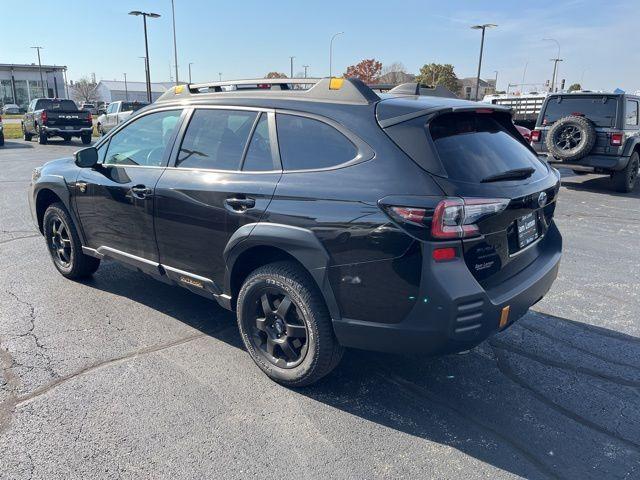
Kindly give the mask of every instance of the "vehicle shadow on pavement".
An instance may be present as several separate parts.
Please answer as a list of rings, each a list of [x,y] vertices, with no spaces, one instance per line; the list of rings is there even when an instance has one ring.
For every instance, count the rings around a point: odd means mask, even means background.
[[[527,478],[638,478],[640,466],[640,339],[610,330],[562,318],[531,312],[513,326],[466,354],[436,358],[408,357],[349,350],[336,370],[316,385],[292,391],[365,420],[442,446],[441,455],[446,455],[448,449],[454,449],[508,472]],[[143,275],[107,262],[93,280],[85,281],[86,285],[126,297],[172,317],[232,346],[243,348],[239,335],[235,327],[235,316],[210,301],[180,288],[149,281]],[[396,458],[399,452],[389,450],[387,458]],[[439,452],[432,447],[425,445],[424,452]],[[438,476],[435,472],[425,472],[425,477]],[[380,450],[392,447],[381,443]]]
[[[22,141],[17,141],[5,140],[5,142],[4,146],[0,148],[0,154],[3,150],[14,149],[29,148],[33,148],[34,146],[35,145]]]
[[[632,192],[626,193],[617,192],[614,188],[611,180],[609,176],[598,176],[586,179],[582,176],[575,175],[571,172],[567,173],[563,170],[562,175],[562,186],[566,187],[567,189],[579,191],[588,191],[606,194],[617,197],[640,198],[640,182]]]

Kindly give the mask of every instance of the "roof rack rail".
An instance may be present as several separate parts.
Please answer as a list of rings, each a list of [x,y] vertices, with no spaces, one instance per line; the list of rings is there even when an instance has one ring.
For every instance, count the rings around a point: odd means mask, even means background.
[[[251,79],[233,80],[205,83],[180,85],[173,87],[159,98],[157,102],[176,100],[177,98],[192,97],[196,95],[210,94],[216,96],[241,96],[261,97],[266,95],[270,97],[337,103],[369,104],[379,101],[380,97],[370,88],[358,79],[348,78],[286,78],[266,79]],[[305,84],[310,88],[302,88]]]
[[[410,82],[406,83],[400,84],[389,90],[387,93],[399,95],[406,95],[431,96],[449,98],[459,98],[455,94],[445,87],[440,85],[426,85],[414,82]]]

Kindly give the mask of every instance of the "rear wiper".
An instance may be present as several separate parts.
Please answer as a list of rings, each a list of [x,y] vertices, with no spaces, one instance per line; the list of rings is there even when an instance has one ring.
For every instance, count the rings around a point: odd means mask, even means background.
[[[485,178],[481,180],[481,183],[486,183],[500,181],[505,180],[509,180],[524,179],[529,177],[535,172],[535,168],[528,167],[526,168],[521,168],[509,170],[501,173],[492,175]]]

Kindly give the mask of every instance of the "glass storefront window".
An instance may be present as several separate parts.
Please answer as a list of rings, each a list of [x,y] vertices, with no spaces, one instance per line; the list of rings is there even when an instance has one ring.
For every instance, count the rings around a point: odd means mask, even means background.
[[[11,84],[11,80],[0,80],[0,104],[4,105],[16,103],[14,101],[12,89]]]
[[[15,80],[16,92],[16,101],[15,103],[19,105],[22,109],[26,109],[29,103],[29,96],[27,82],[26,80]]]

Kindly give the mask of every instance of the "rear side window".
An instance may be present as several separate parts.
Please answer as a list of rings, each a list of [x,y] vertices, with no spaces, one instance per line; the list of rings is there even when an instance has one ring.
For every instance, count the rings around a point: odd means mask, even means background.
[[[617,97],[611,96],[590,96],[580,95],[578,96],[564,96],[554,97],[549,100],[546,106],[542,121],[542,125],[551,125],[556,121],[564,117],[574,115],[584,116],[597,126],[602,127],[615,127],[617,107]]]
[[[537,172],[544,173],[545,169],[536,156],[511,134],[495,116],[487,114],[465,113],[455,113],[438,116],[431,122],[429,130],[447,177],[453,180],[475,183],[512,170],[534,168],[533,178]]]
[[[270,143],[268,119],[267,115],[263,113],[260,118],[252,136],[246,155],[243,166],[243,171],[268,171],[276,169]]]
[[[630,126],[637,126],[639,122],[638,121],[638,101],[626,100],[626,104],[625,125]]]
[[[37,110],[44,109],[49,110],[72,111],[78,110],[76,104],[71,100],[58,100],[46,99],[38,100],[34,109]]]
[[[194,112],[184,137],[177,159],[176,166],[186,168],[195,168],[225,170],[238,170],[247,141],[257,115],[257,112],[208,109],[201,109]]]
[[[285,114],[276,115],[277,123],[277,132],[281,159],[285,170],[301,170],[327,168],[339,165],[354,159],[357,155],[357,147],[341,133],[333,127],[321,121],[305,117]]]

